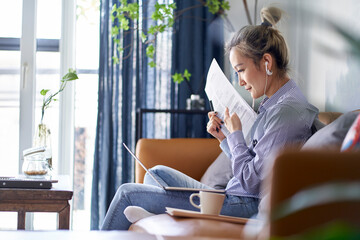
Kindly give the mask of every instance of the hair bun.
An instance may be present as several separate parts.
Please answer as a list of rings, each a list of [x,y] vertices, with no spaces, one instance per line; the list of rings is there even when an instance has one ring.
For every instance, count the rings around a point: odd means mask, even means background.
[[[277,21],[278,23],[281,18],[282,12],[282,10],[276,7],[265,7],[261,9],[260,14],[260,15],[262,22],[267,22],[271,24],[272,26],[276,25]]]

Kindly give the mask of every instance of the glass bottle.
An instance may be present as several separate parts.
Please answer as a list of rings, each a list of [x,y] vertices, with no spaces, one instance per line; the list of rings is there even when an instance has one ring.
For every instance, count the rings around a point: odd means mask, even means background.
[[[30,148],[23,151],[24,161],[22,166],[22,170],[25,175],[26,176],[30,178],[42,178],[46,176],[49,172],[48,164],[46,160],[45,153],[45,148],[43,147],[38,147],[36,148]]]

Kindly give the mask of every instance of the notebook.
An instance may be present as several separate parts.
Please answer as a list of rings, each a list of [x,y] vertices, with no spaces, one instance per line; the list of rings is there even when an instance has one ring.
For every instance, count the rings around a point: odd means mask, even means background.
[[[58,180],[40,179],[31,179],[24,177],[0,177],[0,188],[12,188],[33,189],[51,189],[52,187],[52,183],[54,183],[58,182]]]
[[[225,193],[225,190],[213,189],[207,189],[195,188],[177,187],[164,186],[161,182],[157,180],[155,176],[148,170],[138,157],[127,147],[125,143],[123,143],[123,145],[126,149],[132,156],[143,168],[154,180],[157,184],[165,190],[174,191],[189,191],[193,192],[202,191],[210,192]]]
[[[173,216],[184,217],[197,218],[204,219],[208,219],[224,221],[228,222],[244,224],[248,223],[256,223],[259,221],[252,218],[250,222],[248,218],[234,217],[232,216],[220,215],[204,214],[198,211],[193,211],[189,210],[166,207],[166,211],[169,215]]]

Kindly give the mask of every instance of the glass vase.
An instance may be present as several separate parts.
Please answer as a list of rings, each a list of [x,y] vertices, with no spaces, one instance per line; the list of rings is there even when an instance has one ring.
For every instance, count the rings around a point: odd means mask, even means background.
[[[195,94],[191,94],[190,98],[187,99],[187,105],[186,109],[189,110],[204,110],[205,108],[205,104],[204,99],[199,96],[201,95]]]
[[[36,127],[33,143],[33,147],[43,147],[45,148],[45,152],[44,152],[47,163],[48,163],[49,169],[51,171],[53,166],[52,165],[52,156],[51,137],[51,132],[49,128],[48,128],[46,124],[40,124]]]

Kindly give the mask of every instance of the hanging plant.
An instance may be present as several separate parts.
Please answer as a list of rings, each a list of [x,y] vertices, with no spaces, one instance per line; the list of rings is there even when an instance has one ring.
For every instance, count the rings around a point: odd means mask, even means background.
[[[127,0],[121,0],[119,6],[114,3],[111,13],[111,20],[113,24],[111,31],[112,38],[115,44],[115,51],[112,58],[115,64],[119,63],[119,54],[123,52],[127,48],[131,48],[131,45],[123,47],[120,35],[121,31],[131,31],[123,34],[127,34],[132,33],[132,31],[139,31],[142,41],[146,46],[146,55],[149,59],[148,65],[151,67],[156,67],[155,59],[156,51],[156,47],[155,43],[158,34],[163,32],[172,28],[176,18],[180,17],[182,14],[194,8],[202,7],[206,6],[211,14],[225,15],[225,12],[230,9],[229,1],[223,0],[199,0],[199,5],[195,5],[186,9],[176,12],[176,3],[165,4],[155,3],[154,10],[150,18],[156,22],[156,25],[151,25],[147,31],[140,29],[136,23],[139,19],[139,3],[128,3]],[[179,84],[185,80],[192,91],[189,83],[191,75],[189,71],[186,68],[183,73],[176,73],[172,76],[173,82],[174,82]],[[133,20],[135,23],[134,27],[130,27],[130,20]],[[124,59],[130,57],[130,54],[122,58]]]

